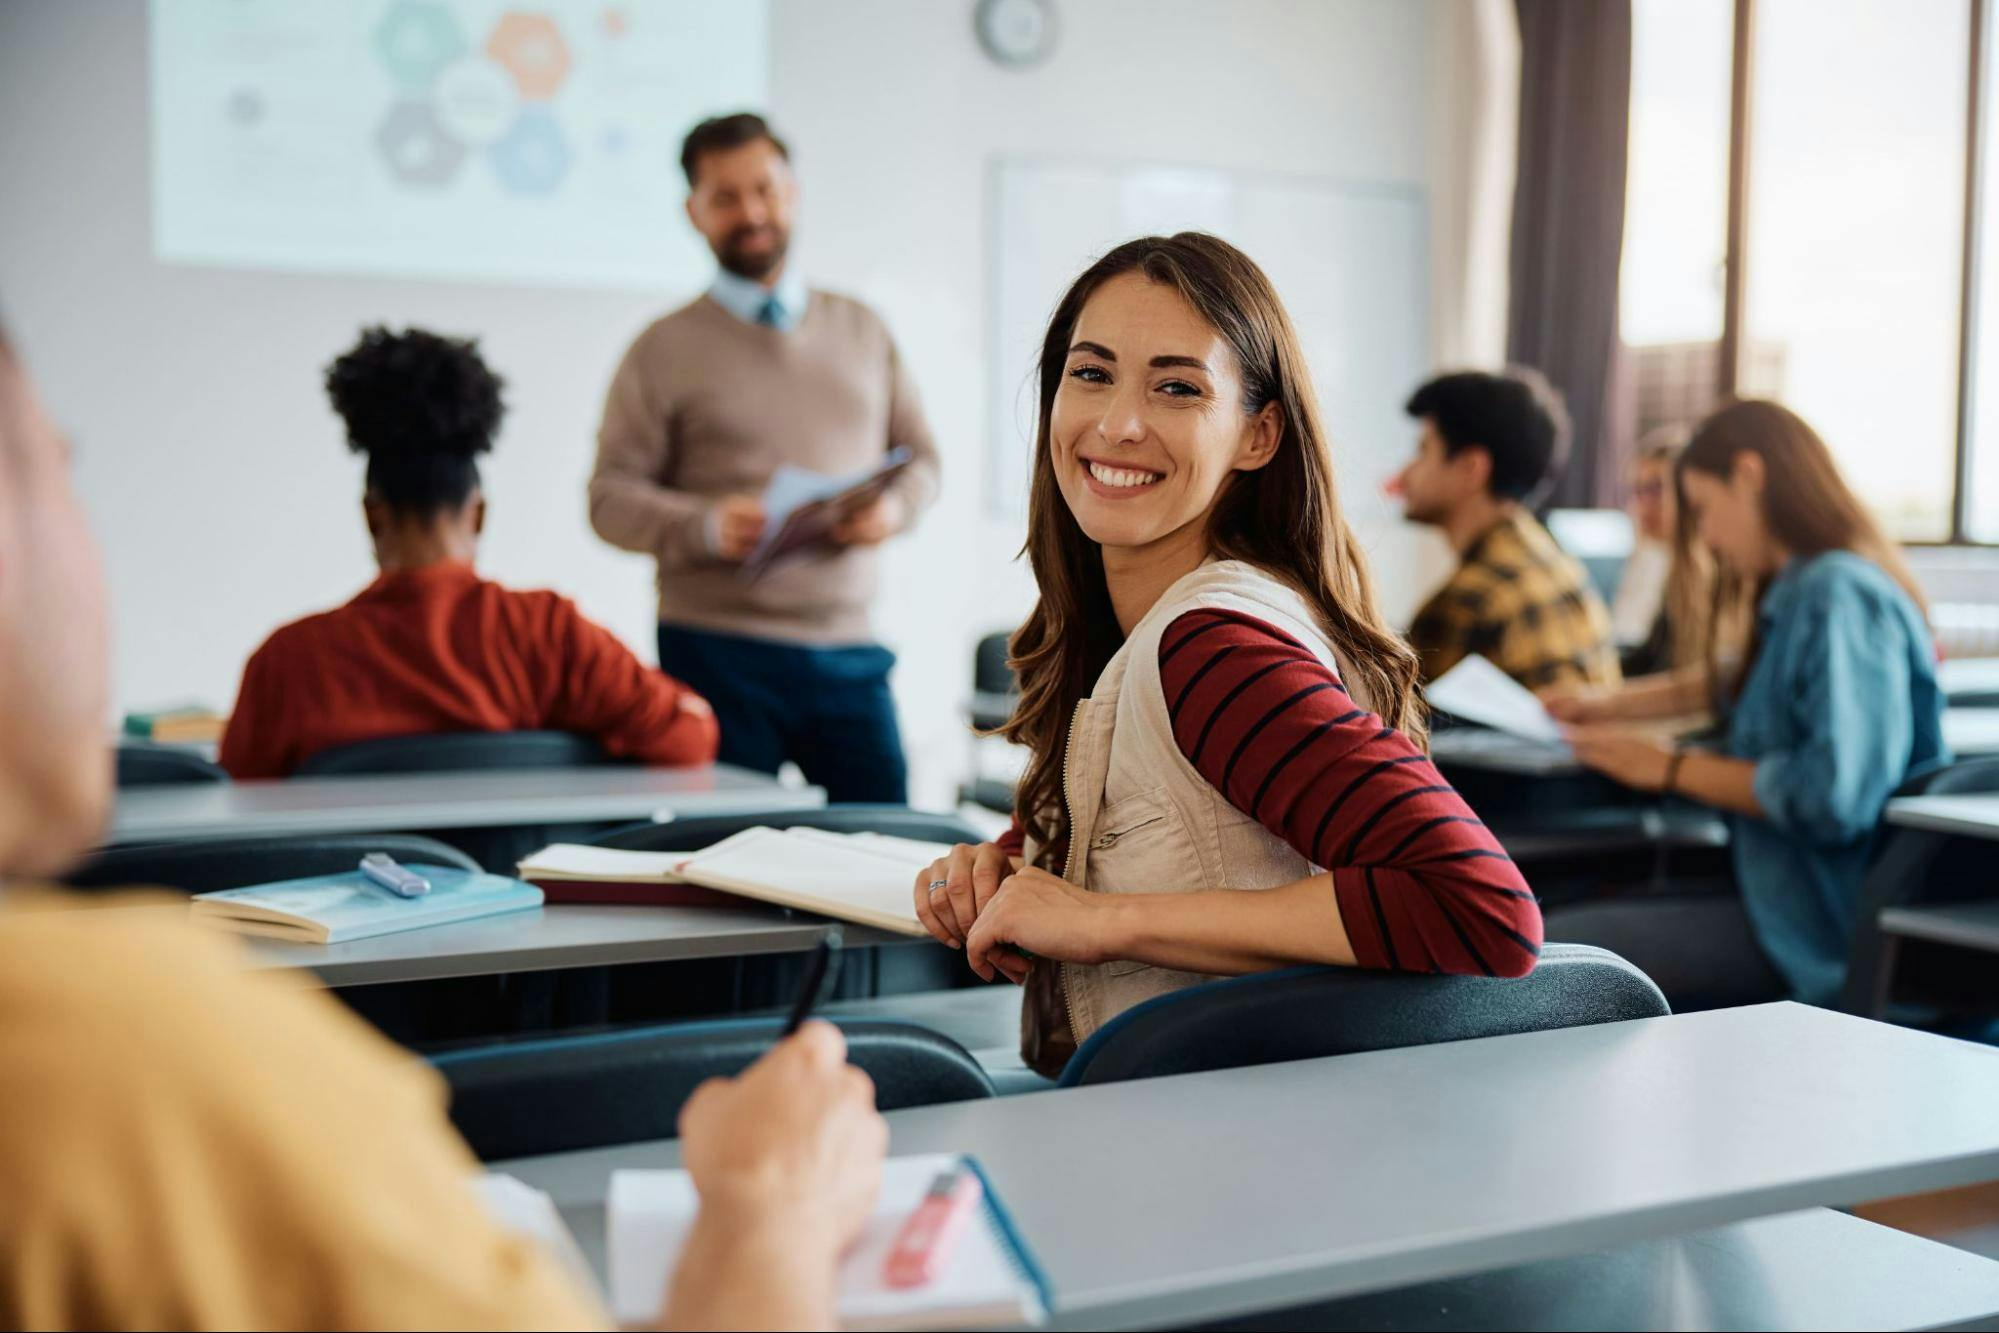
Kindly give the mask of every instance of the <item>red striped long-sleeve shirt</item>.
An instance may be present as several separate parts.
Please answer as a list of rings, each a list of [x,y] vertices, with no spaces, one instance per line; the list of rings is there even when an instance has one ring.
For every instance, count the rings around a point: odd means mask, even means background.
[[[1539,908],[1518,867],[1414,743],[1352,700],[1335,673],[1295,639],[1253,616],[1199,608],[1177,618],[1160,639],[1161,676],[1176,741],[1192,765],[1236,807],[1332,876],[1340,916],[1360,966],[1378,969],[1513,976],[1531,970],[1543,938]],[[1002,843],[1017,851],[1017,826]]]

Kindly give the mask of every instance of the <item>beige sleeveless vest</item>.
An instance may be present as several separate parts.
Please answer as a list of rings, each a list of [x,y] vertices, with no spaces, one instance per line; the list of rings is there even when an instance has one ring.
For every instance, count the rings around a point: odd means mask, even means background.
[[[1188,892],[1213,888],[1253,890],[1273,887],[1321,872],[1279,838],[1236,809],[1185,759],[1173,735],[1158,666],[1160,637],[1178,616],[1199,608],[1233,610],[1261,619],[1301,642],[1340,677],[1361,707],[1368,707],[1304,600],[1284,584],[1244,561],[1210,561],[1172,585],[1133,630],[1074,713],[1063,770],[1071,838],[1064,878],[1092,893]],[[1117,1013],[1153,997],[1212,978],[1128,961],[1093,966],[1036,960],[1027,979],[1022,1028],[1022,1055],[1032,1068],[1053,1077],[1080,1043]]]

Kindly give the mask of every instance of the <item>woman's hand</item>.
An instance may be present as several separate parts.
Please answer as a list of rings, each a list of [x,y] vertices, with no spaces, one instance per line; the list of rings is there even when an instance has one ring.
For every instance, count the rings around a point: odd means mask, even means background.
[[[966,941],[967,961],[982,978],[990,980],[997,971],[1018,983],[1026,975],[1026,954],[1058,961],[1095,964],[1114,956],[1111,929],[1117,904],[1111,896],[1089,893],[1061,878],[1037,868],[1026,868],[1007,877],[979,913]]]
[[[1639,791],[1656,792],[1664,788],[1674,749],[1648,736],[1621,728],[1597,726],[1570,729],[1566,737],[1578,761],[1624,785]]]
[[[936,861],[917,876],[913,894],[916,916],[937,940],[955,948],[961,948],[985,905],[998,893],[1002,880],[1012,871],[1012,861],[997,844],[955,845],[947,856]]]
[[[1560,685],[1541,690],[1537,696],[1550,715],[1560,722],[1575,724],[1605,721],[1614,716],[1615,691],[1584,685]]]

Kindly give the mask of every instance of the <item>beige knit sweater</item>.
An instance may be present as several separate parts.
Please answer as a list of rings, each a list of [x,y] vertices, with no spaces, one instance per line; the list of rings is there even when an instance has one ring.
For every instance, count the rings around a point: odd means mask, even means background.
[[[617,546],[657,557],[660,620],[672,625],[816,645],[854,644],[870,639],[867,610],[875,588],[875,549],[826,548],[782,562],[752,582],[709,550],[706,520],[715,501],[732,494],[760,494],[777,466],[788,463],[834,475],[865,470],[892,447],[908,447],[917,460],[895,484],[910,521],[936,495],[938,458],[913,385],[880,318],[857,300],[814,290],[800,324],[786,332],[741,321],[706,295],[652,324],[629,349],[609,388],[589,492],[590,519],[599,536]]]

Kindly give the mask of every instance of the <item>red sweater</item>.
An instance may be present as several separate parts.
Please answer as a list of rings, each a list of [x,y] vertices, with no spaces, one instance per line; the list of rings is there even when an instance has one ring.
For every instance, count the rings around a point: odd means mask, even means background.
[[[250,659],[220,750],[220,763],[236,778],[283,777],[320,750],[376,738],[449,732],[553,729],[596,737],[612,755],[663,766],[712,762],[717,751],[718,727],[707,701],[668,676],[644,665],[611,633],[586,619],[569,599],[549,591],[515,592],[481,579],[469,564],[451,562],[383,575],[347,605],[279,628]]]
[[[1294,639],[1259,619],[1220,610],[1195,610],[1177,618],[1160,639],[1161,674],[1175,738],[1188,761],[1238,810],[1252,817],[1315,865],[1330,869],[1341,918],[1360,966],[1379,969],[1514,976],[1532,969],[1543,933],[1538,904],[1509,856],[1423,754],[1403,735],[1354,703],[1334,673]],[[1019,825],[1001,842],[1018,855]]]

